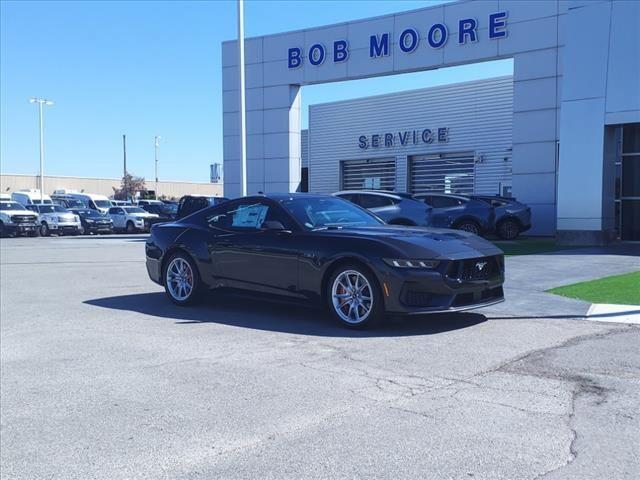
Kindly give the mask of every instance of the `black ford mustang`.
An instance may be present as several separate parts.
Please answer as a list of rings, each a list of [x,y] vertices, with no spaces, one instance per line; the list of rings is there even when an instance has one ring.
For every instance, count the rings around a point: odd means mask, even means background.
[[[364,327],[389,314],[416,314],[464,310],[493,304],[503,300],[504,263],[502,251],[484,239],[462,231],[386,225],[373,214],[345,200],[331,196],[307,194],[272,194],[242,198],[205,209],[172,223],[154,225],[146,245],[147,270],[152,280],[163,285],[170,299],[180,305],[192,303],[208,289],[226,288],[301,299],[328,306],[333,315],[347,327]]]

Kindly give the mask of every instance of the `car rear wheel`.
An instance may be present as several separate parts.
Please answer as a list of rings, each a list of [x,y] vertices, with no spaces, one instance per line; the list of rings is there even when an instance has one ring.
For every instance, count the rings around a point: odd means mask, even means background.
[[[183,253],[175,253],[166,264],[163,274],[165,290],[170,299],[178,305],[186,305],[194,303],[199,299],[201,287],[201,283],[196,265],[190,257]]]
[[[329,292],[328,291],[329,306],[335,318],[348,328],[363,328],[372,326],[382,318],[384,311],[381,294],[376,279],[364,268],[356,264],[349,264],[336,269],[328,284]]]
[[[499,237],[505,240],[512,240],[518,237],[520,230],[518,223],[515,220],[507,219],[499,224],[496,232]]]
[[[455,230],[456,229],[465,231],[476,235],[480,235],[480,227],[475,221],[471,220],[463,220],[454,226]]]

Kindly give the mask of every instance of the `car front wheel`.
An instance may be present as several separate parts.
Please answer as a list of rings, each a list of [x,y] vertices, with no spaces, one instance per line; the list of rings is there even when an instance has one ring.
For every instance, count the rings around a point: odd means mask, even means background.
[[[175,253],[166,264],[163,274],[165,291],[171,300],[178,305],[186,305],[195,303],[200,297],[201,284],[197,268],[192,259],[183,253]]]
[[[349,328],[363,328],[372,326],[382,318],[384,311],[381,294],[376,280],[370,272],[359,265],[354,264],[340,267],[333,274],[328,284],[329,292],[329,307],[334,316],[345,326]]]
[[[130,221],[128,221],[126,225],[126,231],[128,234],[132,234],[136,232],[136,229],[134,224]]]
[[[46,237],[44,236],[49,236],[50,232],[47,223],[42,223],[40,228],[40,232],[41,236]]]
[[[480,235],[480,229],[479,225],[475,222],[470,220],[464,220],[456,224],[454,228],[456,229],[465,231],[471,233],[475,235]]]

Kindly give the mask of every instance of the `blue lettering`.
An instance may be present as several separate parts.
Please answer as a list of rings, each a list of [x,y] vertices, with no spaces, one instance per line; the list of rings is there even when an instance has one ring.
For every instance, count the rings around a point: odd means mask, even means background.
[[[300,67],[302,64],[301,49],[296,47],[292,48],[289,48],[288,53],[288,68],[291,69]]]
[[[438,142],[448,142],[448,128],[444,127],[446,128],[438,128]]]
[[[417,144],[418,143],[417,138],[417,131],[414,130],[413,133],[413,144]]]
[[[379,145],[380,136],[376,134],[374,135],[372,135],[371,143],[372,147],[376,148],[380,146]]]
[[[428,143],[428,144],[433,142],[432,133],[430,129],[424,129],[422,133],[422,140],[424,143]]]
[[[384,33],[378,39],[378,35],[370,35],[370,57],[373,58],[381,56],[389,56],[389,33]]]
[[[359,148],[363,149],[367,149],[368,147],[368,141],[366,136],[363,135],[359,137]]]
[[[312,65],[316,66],[321,64],[324,62],[326,54],[324,45],[318,43],[311,46],[309,50],[309,61]]]
[[[392,133],[386,133],[385,136],[385,147],[391,147],[393,144],[393,137],[394,137]]]
[[[435,23],[430,29],[427,36],[427,40],[430,46],[435,49],[440,48],[445,45],[448,37],[448,31],[446,25],[438,23]]]
[[[418,45],[419,37],[417,31],[411,28],[406,28],[401,34],[399,40],[399,45],[401,50],[406,53],[410,53],[414,51]],[[407,38],[410,41],[407,44]]]
[[[398,134],[400,141],[401,145],[406,145],[408,140],[408,131],[404,131],[406,132],[399,132]]]
[[[506,25],[506,20],[508,16],[508,12],[504,11],[495,13],[489,15],[489,38],[491,39],[502,38],[507,36]]]
[[[333,59],[334,63],[342,62],[347,60],[349,52],[348,51],[348,45],[346,40],[339,40],[334,42],[334,48]]]
[[[470,18],[468,19],[459,20],[458,44],[465,44],[467,40],[467,36],[471,42],[477,42],[477,35],[476,31],[477,25],[477,20]]]

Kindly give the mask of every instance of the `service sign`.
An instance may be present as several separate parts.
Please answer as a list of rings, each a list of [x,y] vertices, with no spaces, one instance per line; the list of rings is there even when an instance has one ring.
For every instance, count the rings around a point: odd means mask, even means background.
[[[313,66],[322,65],[330,56],[332,63],[339,63],[347,61],[349,57],[349,47],[347,39],[338,39],[333,41],[331,51],[322,43],[316,43],[310,46],[308,52],[304,52],[301,47],[292,47],[288,49],[288,69],[300,68],[306,61]],[[404,53],[409,54],[420,48],[438,49],[444,47],[450,39],[449,28],[445,23],[436,23],[425,29],[407,28],[402,31],[397,39],[400,50]],[[476,18],[462,18],[457,23],[458,30],[456,40],[459,45],[478,42],[479,38],[478,29],[482,27]],[[493,40],[506,37],[508,32],[507,27],[508,11],[500,11],[488,15],[487,24],[487,36],[489,40]],[[369,58],[375,58],[389,56],[391,52],[390,32],[369,35]],[[424,45],[421,45],[421,31],[425,34]]]
[[[421,144],[443,143],[447,143],[449,139],[449,131],[448,127],[442,127],[435,129],[426,128],[421,130],[407,130],[395,132],[377,133],[369,135],[360,135],[358,138],[358,148],[363,149],[384,147],[387,148],[397,146],[404,146]]]

